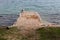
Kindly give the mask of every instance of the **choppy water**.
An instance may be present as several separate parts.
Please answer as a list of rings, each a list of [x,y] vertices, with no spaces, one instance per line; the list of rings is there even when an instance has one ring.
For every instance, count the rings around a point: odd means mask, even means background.
[[[6,23],[6,25],[9,25],[11,21],[13,24],[14,20],[17,20],[13,18],[17,18],[17,16],[16,15],[19,14],[22,9],[29,11],[30,10],[39,12],[43,20],[48,21],[48,22],[56,23],[56,24],[60,24],[60,0],[0,0],[0,14],[1,16],[4,15],[4,17],[0,17],[0,23],[1,25]],[[2,21],[1,20],[5,20],[5,21],[3,21],[4,23],[1,23]],[[14,15],[10,15],[10,14],[14,14]],[[5,17],[7,18],[5,19]],[[11,18],[12,20],[10,20]],[[5,21],[7,21],[7,23]],[[9,15],[8,14],[9,14]],[[8,16],[7,15],[8,15]],[[13,17],[12,17],[13,16]],[[9,18],[10,17],[10,18]],[[9,20],[8,19],[9,19]],[[8,20],[8,21],[7,20]],[[12,21],[13,21],[13,22]]]
[[[16,14],[0,14],[0,26],[9,26],[13,25],[16,21],[18,17],[18,15]]]

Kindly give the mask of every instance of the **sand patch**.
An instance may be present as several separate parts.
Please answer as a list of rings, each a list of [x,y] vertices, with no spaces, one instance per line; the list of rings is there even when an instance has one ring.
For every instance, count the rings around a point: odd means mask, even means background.
[[[40,27],[41,25],[42,24],[40,15],[36,12],[24,11],[21,13],[20,14],[20,15],[18,19],[17,20],[16,25],[18,28],[22,28],[23,27],[25,29],[35,29]]]

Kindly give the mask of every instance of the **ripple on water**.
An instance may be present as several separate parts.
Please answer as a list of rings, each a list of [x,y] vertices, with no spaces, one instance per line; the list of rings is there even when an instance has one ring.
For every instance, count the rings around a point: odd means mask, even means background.
[[[52,23],[59,24],[60,24],[60,14],[49,14],[47,20]]]
[[[6,25],[4,26],[9,26],[13,25],[13,24],[17,19],[18,18],[17,14],[7,14],[3,15],[5,14],[0,14],[1,18],[0,16],[0,26]]]

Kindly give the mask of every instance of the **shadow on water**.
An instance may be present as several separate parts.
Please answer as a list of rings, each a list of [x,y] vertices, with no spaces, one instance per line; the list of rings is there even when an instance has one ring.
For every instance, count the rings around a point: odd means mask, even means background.
[[[15,14],[0,14],[0,26],[10,26],[14,24],[14,21],[15,23],[19,15]]]

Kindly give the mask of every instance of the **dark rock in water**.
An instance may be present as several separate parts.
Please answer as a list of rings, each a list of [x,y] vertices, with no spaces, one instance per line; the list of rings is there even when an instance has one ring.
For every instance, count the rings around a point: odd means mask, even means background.
[[[22,8],[21,13],[24,11]]]
[[[9,28],[10,27],[6,27],[7,31]]]

